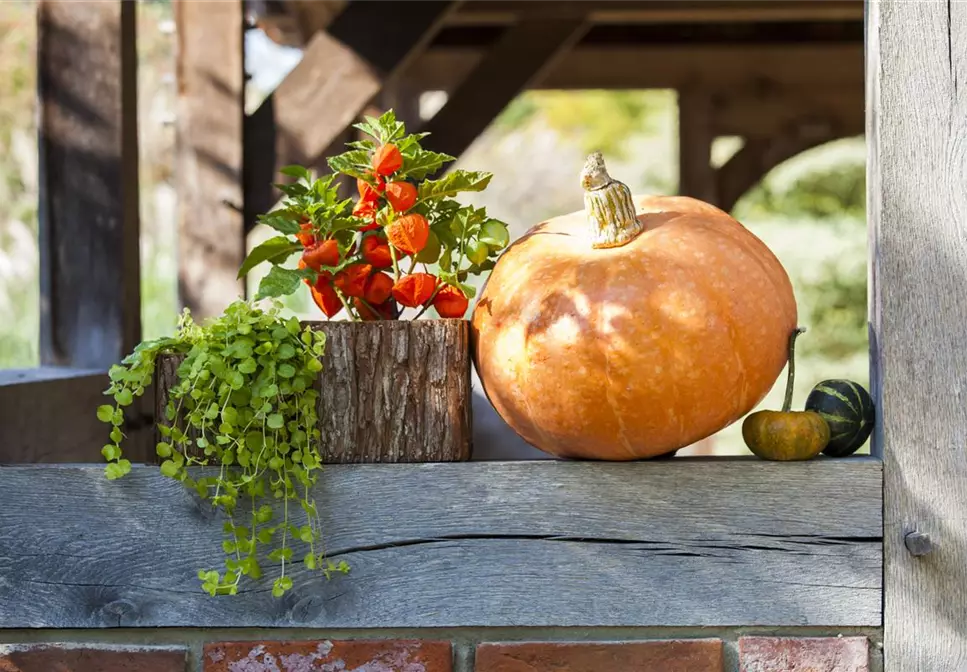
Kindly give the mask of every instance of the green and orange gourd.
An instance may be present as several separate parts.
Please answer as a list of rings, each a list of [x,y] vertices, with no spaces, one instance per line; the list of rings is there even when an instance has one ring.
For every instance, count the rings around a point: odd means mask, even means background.
[[[788,372],[783,406],[780,411],[766,410],[758,411],[747,416],[742,425],[742,434],[747,446],[757,456],[763,459],[777,461],[796,461],[812,459],[820,454],[826,447],[830,438],[830,427],[820,414],[809,410],[791,411],[795,372],[795,342],[797,337],[806,330],[803,326],[793,331],[789,338]]]

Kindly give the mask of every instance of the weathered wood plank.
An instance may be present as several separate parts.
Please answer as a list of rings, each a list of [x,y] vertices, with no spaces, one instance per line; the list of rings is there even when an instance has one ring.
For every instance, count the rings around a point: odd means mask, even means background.
[[[960,338],[967,319],[967,192],[965,188],[967,157],[967,6],[959,3],[882,1],[869,3],[868,124],[872,283],[870,308],[873,393],[879,411],[873,445],[884,456],[885,588],[884,656],[886,672],[967,670],[967,485],[967,405],[964,400],[967,353]],[[927,555],[915,556],[903,541],[911,531],[929,535],[935,548]]]
[[[44,0],[38,3],[39,201],[41,312],[41,364],[105,369],[132,349],[140,339],[140,285],[136,46],[135,5],[117,0],[106,2],[56,2]]]
[[[109,402],[102,393],[110,384],[106,371],[55,367],[42,367],[33,369],[0,371],[0,464],[27,463],[101,462],[100,448],[106,443],[110,427],[96,419],[96,406]],[[148,443],[154,435],[150,417],[137,415],[145,405],[128,414],[126,454],[133,461],[144,461]]]
[[[188,306],[196,320],[219,315],[230,302],[245,294],[245,285],[236,276],[245,254],[243,207],[243,178],[244,56],[243,33],[244,8],[242,0],[223,2],[198,2],[175,0],[174,9],[178,40],[177,58],[178,110],[176,127],[179,236],[179,292],[182,305]]]
[[[335,320],[306,323],[326,334],[327,340],[317,387],[320,393],[318,408],[321,453],[324,463],[425,462],[467,461],[471,458],[472,418],[471,368],[469,323],[465,320],[404,320],[357,322]],[[161,356],[156,371],[156,417],[163,418],[170,388],[177,384],[177,368],[183,356]]]
[[[587,30],[587,25],[582,18],[557,20],[524,21],[508,29],[494,47],[467,76],[450,95],[446,103],[420,130],[430,133],[425,145],[436,151],[458,156],[480,135],[507,104],[531,83],[538,80]]]
[[[122,481],[107,482],[100,467],[12,468],[0,470],[0,504],[5,512],[0,560],[0,628],[45,627],[49,628],[302,626],[335,628],[495,626],[878,625],[881,617],[881,470],[879,461],[863,458],[784,464],[754,460],[680,459],[659,462],[620,464],[554,461],[401,465],[340,465],[328,467],[315,490],[328,554],[351,564],[351,573],[331,580],[307,577],[298,563],[289,566],[298,587],[282,601],[270,598],[270,577],[234,597],[210,598],[199,590],[196,570],[221,565],[221,521],[177,482],[162,478],[154,467],[137,467]]]

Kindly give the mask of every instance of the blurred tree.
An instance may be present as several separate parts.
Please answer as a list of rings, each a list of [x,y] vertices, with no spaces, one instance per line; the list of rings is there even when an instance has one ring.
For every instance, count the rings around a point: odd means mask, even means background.
[[[495,127],[505,132],[518,129],[539,117],[539,121],[561,134],[575,139],[584,154],[597,150],[617,159],[626,158],[630,147],[628,138],[654,131],[654,116],[662,111],[664,101],[661,91],[624,90],[620,91],[586,90],[576,94],[570,91],[541,91],[528,92],[516,98],[497,119]]]

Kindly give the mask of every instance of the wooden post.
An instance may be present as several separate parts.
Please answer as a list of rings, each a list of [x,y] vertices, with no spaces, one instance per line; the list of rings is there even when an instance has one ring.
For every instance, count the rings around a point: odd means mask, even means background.
[[[679,91],[679,163],[680,169],[679,194],[696,198],[713,204],[717,202],[715,170],[711,164],[711,150],[715,135],[712,103],[709,91],[699,88],[686,88]]]
[[[140,287],[136,46],[135,4],[118,0],[106,2],[56,2],[44,0],[38,3],[38,72],[39,116],[41,343],[41,364],[104,369],[117,362],[140,341]]]
[[[179,204],[179,292],[182,304],[198,319],[220,314],[227,305],[244,293],[244,283],[235,277],[245,254],[242,176],[242,145],[244,109],[244,17],[242,0],[222,2],[199,2],[176,0],[174,7],[178,39],[177,68],[178,88],[177,141],[177,172]]]
[[[869,3],[867,84],[868,192],[871,250],[870,317],[873,396],[879,410],[872,451],[884,457],[884,663],[886,672],[954,671],[967,668],[967,488],[967,350],[962,339],[967,318],[967,193],[964,176],[967,172],[967,97],[960,90],[967,81],[967,6],[959,3],[882,1]]]

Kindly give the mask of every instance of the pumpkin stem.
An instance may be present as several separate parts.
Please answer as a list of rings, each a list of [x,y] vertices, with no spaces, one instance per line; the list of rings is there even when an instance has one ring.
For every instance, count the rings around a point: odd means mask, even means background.
[[[644,226],[637,218],[631,192],[626,185],[612,178],[608,173],[601,152],[594,152],[588,157],[581,174],[581,186],[585,190],[584,201],[593,248],[606,248],[622,246],[642,232]]]
[[[784,400],[782,408],[782,412],[788,412],[791,408],[794,384],[795,366],[795,342],[797,337],[806,331],[806,327],[798,327],[792,333],[789,338],[788,345],[788,373]]]

